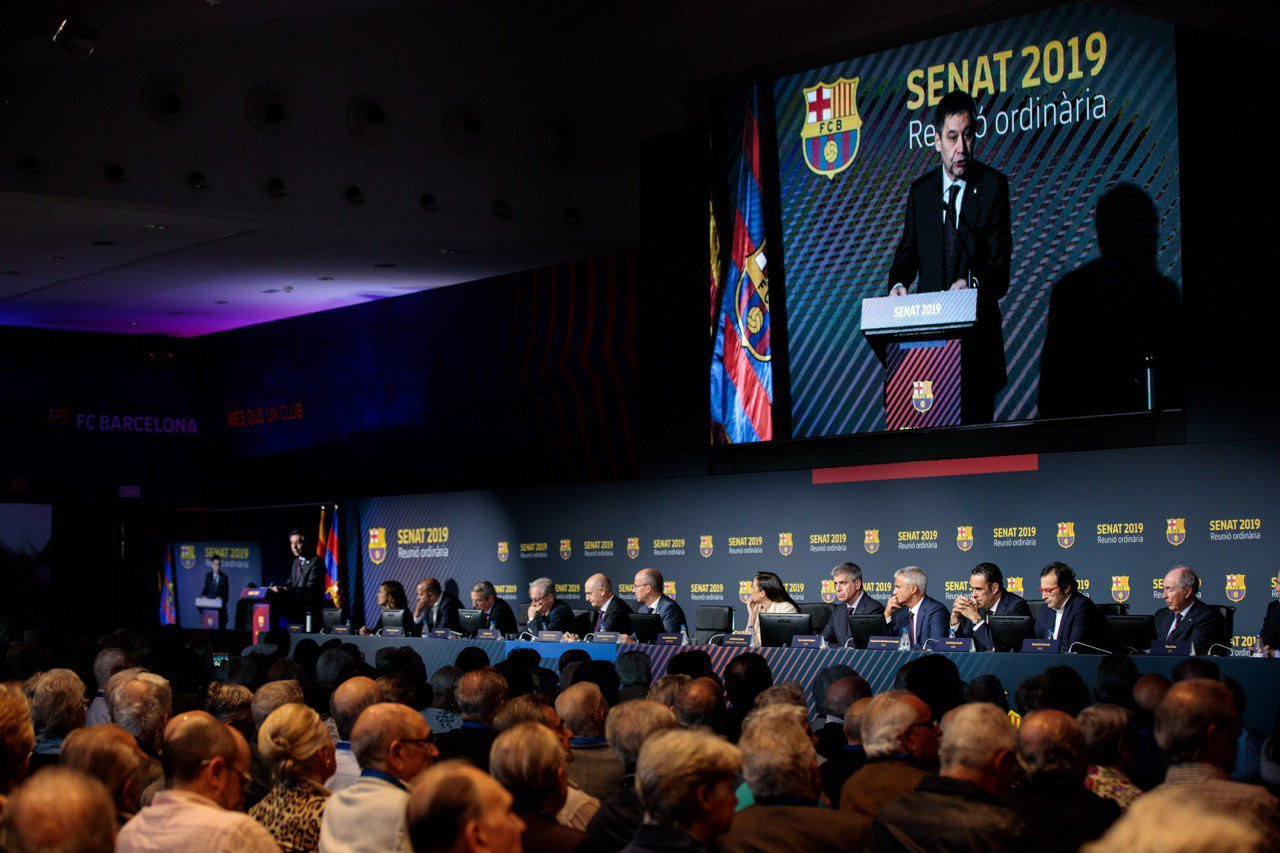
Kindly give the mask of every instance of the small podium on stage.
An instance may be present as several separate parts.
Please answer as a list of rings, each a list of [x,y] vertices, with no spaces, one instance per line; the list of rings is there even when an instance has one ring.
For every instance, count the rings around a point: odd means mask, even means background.
[[[220,630],[224,627],[223,622],[223,614],[224,600],[219,597],[208,598],[204,597],[197,597],[194,602],[200,616],[201,628],[207,630]]]
[[[959,425],[961,421],[963,389],[961,368],[966,346],[976,322],[977,289],[867,298],[862,301],[861,330],[885,366],[884,397],[887,428],[891,430]]]

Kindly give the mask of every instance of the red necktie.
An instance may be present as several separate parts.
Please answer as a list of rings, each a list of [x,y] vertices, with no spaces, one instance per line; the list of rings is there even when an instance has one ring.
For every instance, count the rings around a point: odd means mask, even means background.
[[[596,621],[594,631],[598,632],[601,627],[603,615],[603,610],[597,611]]]
[[[1166,638],[1167,640],[1176,633],[1179,627],[1182,617],[1182,613],[1177,613],[1172,626]]]

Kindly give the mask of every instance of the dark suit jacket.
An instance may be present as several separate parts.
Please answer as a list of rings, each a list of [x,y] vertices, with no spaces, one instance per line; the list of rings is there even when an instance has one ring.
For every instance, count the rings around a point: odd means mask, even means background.
[[[946,607],[939,602],[926,595],[921,601],[917,617],[916,634],[916,644],[922,647],[927,640],[949,638],[949,613]],[[896,636],[904,629],[908,627],[910,616],[909,608],[903,607],[895,612],[891,625],[891,633]]]
[[[995,647],[989,626],[985,621],[975,629],[974,623],[962,616],[960,623],[956,630],[956,636],[962,638],[973,638],[975,649],[982,651],[992,651]],[[989,615],[1006,616],[1032,616],[1031,610],[1023,597],[1003,590],[994,610],[983,613],[984,618]],[[1002,648],[997,651],[1011,651],[1011,649]]]
[[[1073,851],[1098,838],[1121,816],[1122,810],[1114,800],[1102,798],[1085,789],[1077,777],[1054,774],[1042,774],[1023,783],[1009,795],[1008,805],[1028,824],[1023,836],[1027,849],[1045,853]]]
[[[1011,255],[1010,204],[1007,177],[976,161],[971,161],[957,226],[961,272],[967,272],[971,285],[976,284],[978,291],[977,324],[972,360],[967,349],[963,370],[966,386],[972,380],[988,383],[992,393],[1005,385],[1007,378],[999,301],[1008,293]],[[909,189],[903,229],[888,276],[887,290],[899,283],[906,285],[918,279],[917,293],[949,290],[944,252],[942,175],[941,166],[936,166],[917,179]]]
[[[635,788],[635,774],[628,774],[623,776],[619,790],[604,801],[587,826],[587,833],[598,851],[617,851],[627,846],[638,827],[643,823],[644,811]]]
[[[482,626],[486,628],[493,627],[505,636],[519,633],[515,615],[510,605],[500,597],[495,597],[489,611],[484,614]]]
[[[294,558],[290,576],[290,586],[294,588],[300,598],[310,605],[319,606],[324,597],[325,572],[323,563],[318,556]]]
[[[544,630],[549,631],[572,632],[576,631],[575,619],[572,608],[565,602],[557,599],[553,603],[548,613],[544,615],[540,613],[528,623],[527,630],[535,634]]]
[[[487,773],[489,769],[489,753],[497,734],[487,725],[478,725],[470,721],[464,721],[461,727],[436,736],[435,741],[441,760],[453,758],[461,758],[469,761],[475,766]]]
[[[664,633],[679,633],[682,627],[689,631],[689,624],[680,605],[664,594],[655,601],[653,606],[641,605],[636,609],[638,613],[657,613],[662,619]]]
[[[756,803],[734,815],[731,831],[717,840],[720,853],[774,853],[778,851],[861,850],[868,835],[871,819],[865,815],[849,812],[838,812],[809,805],[763,805]]]
[[[1273,601],[1268,604],[1260,634],[1260,641],[1262,645],[1267,646],[1274,650],[1280,648],[1280,601]]]
[[[871,830],[871,839],[868,849],[879,851],[918,850],[994,851],[1024,849],[1019,841],[1026,825],[1019,815],[974,783],[933,775],[924,777],[912,792],[887,804],[881,809]]]
[[[1194,599],[1186,616],[1172,636],[1168,636],[1175,614],[1166,607],[1154,613],[1156,640],[1161,641],[1178,642],[1191,641],[1196,654],[1206,654],[1210,646],[1216,644],[1228,645],[1230,639],[1225,636],[1226,629],[1225,622],[1218,610],[1205,604],[1198,599]]]
[[[861,746],[851,745],[847,743],[820,766],[819,770],[824,792],[830,801],[832,808],[839,809],[841,793],[844,783],[866,763],[866,754]]]
[[[843,646],[850,638],[849,608],[845,604],[837,603],[834,608],[832,615],[824,629],[822,634],[824,641],[837,646]],[[883,604],[873,599],[864,591],[857,602],[852,615],[870,615],[883,614],[884,608]]]
[[[1100,621],[1096,607],[1090,599],[1077,591],[1072,593],[1065,606],[1058,637],[1060,650],[1065,653],[1073,643],[1080,642],[1096,644],[1100,641]],[[1052,631],[1055,620],[1055,611],[1046,605],[1037,612],[1035,626],[1037,638],[1047,639]]]
[[[526,827],[522,840],[524,853],[566,853],[591,849],[588,844],[588,837],[586,833],[560,824],[544,813],[535,811],[522,814],[521,818],[525,821]]]
[[[630,619],[631,607],[615,594],[608,603],[603,618],[600,622],[598,630],[608,632],[616,632],[622,634],[632,634],[632,628]],[[593,614],[591,623],[594,631],[596,623],[596,615]]]
[[[214,581],[212,572],[207,572],[205,578],[201,594],[201,597],[218,597],[223,599],[225,609],[227,601],[229,597],[229,582],[225,572],[219,572],[216,584]]]
[[[430,618],[431,609],[424,611],[422,620],[415,623],[419,632],[424,635],[432,631],[446,628],[452,631],[461,632],[459,610],[463,608],[460,600],[455,596],[449,593],[442,593],[438,606],[439,617],[436,624],[427,624]]]

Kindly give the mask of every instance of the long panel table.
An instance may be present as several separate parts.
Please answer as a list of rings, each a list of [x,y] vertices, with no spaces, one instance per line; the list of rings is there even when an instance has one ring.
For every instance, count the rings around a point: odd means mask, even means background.
[[[396,638],[352,636],[340,638],[356,645],[371,665],[379,648],[390,646],[409,646],[422,657],[428,673],[453,662],[464,646],[482,646],[493,664],[505,659],[510,648],[533,648],[541,654],[544,665],[554,668],[561,654],[570,647],[584,649],[593,659],[614,660],[619,652],[637,650],[648,654],[653,664],[653,678],[661,677],[673,655],[691,648],[708,652],[715,670],[720,675],[731,659],[747,650],[762,654],[770,664],[775,683],[789,680],[801,684],[812,705],[811,688],[818,671],[838,662],[852,667],[877,693],[891,688],[897,672],[905,662],[931,652],[840,649],[772,648],[732,648],[717,646],[659,646],[640,644],[616,645],[601,643],[553,643],[425,638]],[[963,653],[936,652],[955,661],[962,680],[969,681],[983,674],[995,674],[1011,696],[1022,680],[1042,673],[1049,667],[1065,663],[1080,672],[1086,683],[1091,686],[1100,656],[1079,654]],[[1247,726],[1267,733],[1274,726],[1280,702],[1280,659],[1212,658],[1223,674],[1235,678],[1244,686],[1247,702],[1245,719]],[[1140,673],[1158,673],[1168,676],[1181,657],[1136,655],[1133,659]]]

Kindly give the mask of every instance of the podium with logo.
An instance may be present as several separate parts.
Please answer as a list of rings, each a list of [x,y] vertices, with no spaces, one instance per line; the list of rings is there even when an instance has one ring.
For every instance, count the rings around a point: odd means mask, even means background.
[[[861,329],[885,367],[884,396],[886,424],[890,430],[951,426],[961,424],[963,394],[962,363],[976,323],[978,294],[976,289],[867,298],[862,301]]]
[[[224,603],[223,599],[219,597],[197,597],[194,602],[200,617],[201,628],[205,630],[220,630],[225,627],[223,623]]]

